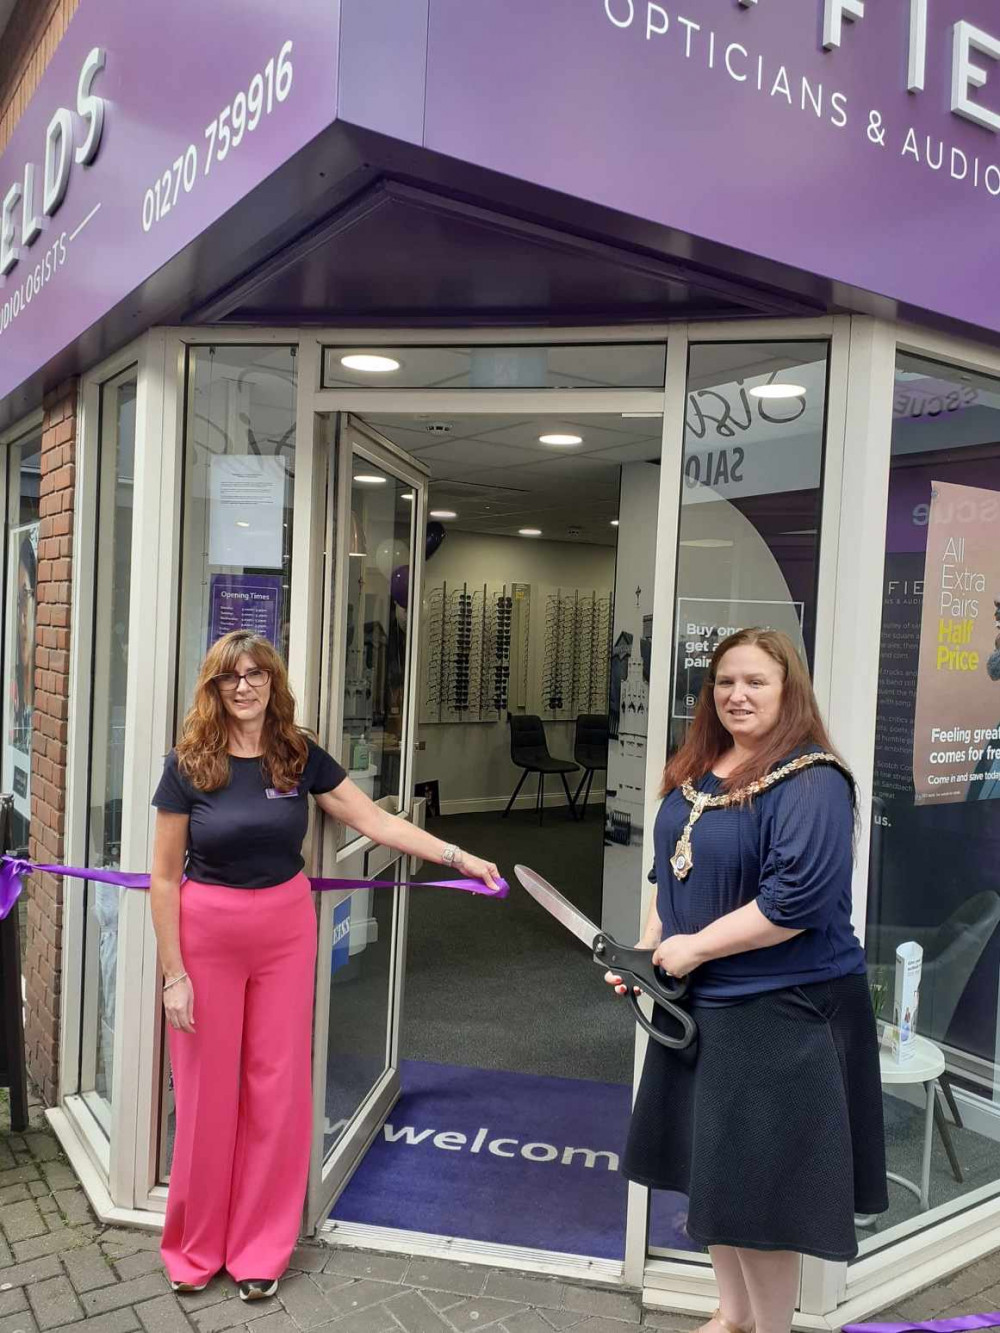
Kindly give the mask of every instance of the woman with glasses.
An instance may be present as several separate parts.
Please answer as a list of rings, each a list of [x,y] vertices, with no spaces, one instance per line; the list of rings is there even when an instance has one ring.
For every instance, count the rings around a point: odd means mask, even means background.
[[[202,665],[180,740],[168,757],[153,802],[157,812],[151,884],[151,907],[164,977],[163,994],[176,1102],[176,1133],[161,1254],[174,1291],[202,1291],[219,1269],[228,1269],[245,1301],[273,1295],[297,1239],[306,1188],[311,1138],[311,1024],[317,942],[315,917],[301,850],[308,823],[310,793],[324,814],[399,852],[447,865],[496,889],[497,866],[470,855],[378,807],[348,779],[344,769],[298,726],[284,662],[269,641],[239,630],[216,641]]]

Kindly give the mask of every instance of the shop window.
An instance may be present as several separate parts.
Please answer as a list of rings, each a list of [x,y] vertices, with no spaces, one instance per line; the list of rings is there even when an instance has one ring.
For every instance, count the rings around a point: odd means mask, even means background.
[[[814,638],[826,408],[828,347],[826,343],[705,343],[691,347],[685,405],[685,434],[675,624],[670,733],[672,748],[682,741],[714,649],[734,629],[763,625],[789,633],[811,665]]]
[[[923,949],[917,1009],[897,1015],[904,1034],[916,1033],[916,1058],[944,1064],[938,1081],[951,1102],[930,1142],[929,1204],[932,1213],[958,1206],[971,1191],[996,1190],[1000,1181],[1000,1063],[997,1006],[1000,953],[1000,381],[901,353],[896,364],[874,768],[874,796],[866,940],[875,1000],[892,1036],[896,947],[913,941]],[[912,1182],[920,1182],[924,1163],[924,1089],[905,1082],[884,1098],[889,1168]],[[890,1185],[891,1208],[868,1247],[885,1240],[892,1225],[918,1216],[921,1204],[913,1192]]]
[[[245,628],[269,638],[287,660],[292,563],[293,501],[295,474],[296,348],[289,346],[220,346],[194,346],[188,351],[183,504],[184,508],[177,730],[190,703],[199,667],[209,646],[226,632]],[[163,1044],[161,1129],[158,1150],[160,1180],[169,1178],[175,1124],[171,1075],[165,1040]]]
[[[121,839],[124,780],[125,714],[128,664],[137,378],[134,368],[101,387],[97,509],[93,532],[100,534],[95,557],[93,680],[101,685],[94,692],[91,720],[88,817],[88,865],[116,869],[121,867]],[[114,1085],[114,1043],[117,982],[119,904],[123,890],[108,885],[86,884],[86,903],[79,1087],[99,1122],[108,1133]]]
[[[12,846],[27,854],[29,836],[32,729],[35,683],[35,641],[41,451],[41,434],[33,434],[11,445],[7,452],[8,480],[8,524],[7,528],[5,610],[6,641],[4,647],[5,676],[4,703],[3,791],[13,793]]]
[[[641,388],[664,389],[666,348],[664,343],[630,344],[450,347],[434,346],[340,346],[324,348],[323,388],[360,387],[432,389],[552,389]]]
[[[243,627],[265,635],[287,659],[290,593],[295,447],[296,355],[294,347],[207,346],[191,348],[188,360],[188,404],[185,446],[184,526],[178,725],[191,699],[198,668],[210,644],[228,631]]]

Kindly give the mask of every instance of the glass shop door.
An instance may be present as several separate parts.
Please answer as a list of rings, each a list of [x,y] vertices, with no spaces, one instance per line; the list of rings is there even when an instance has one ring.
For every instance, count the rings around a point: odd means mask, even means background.
[[[325,441],[330,457],[320,739],[357,785],[382,807],[422,823],[423,805],[413,801],[413,752],[420,596],[427,490],[425,469],[354,417],[320,413],[316,420],[317,438]],[[312,1230],[321,1225],[400,1094],[398,1036],[400,1024],[408,893],[401,887],[377,887],[318,894],[320,915],[313,1072],[314,1121],[307,1222]],[[319,875],[360,880],[407,880],[420,865],[323,818],[313,835],[320,840]]]

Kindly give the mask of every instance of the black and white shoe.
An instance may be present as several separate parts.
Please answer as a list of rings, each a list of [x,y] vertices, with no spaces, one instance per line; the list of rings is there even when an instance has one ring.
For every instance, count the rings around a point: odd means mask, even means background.
[[[238,1283],[239,1296],[241,1300],[247,1302],[265,1299],[274,1295],[278,1287],[278,1279],[251,1279]]]
[[[174,1292],[184,1294],[201,1292],[207,1289],[209,1283],[196,1284],[180,1281],[175,1281],[171,1280],[171,1287]]]

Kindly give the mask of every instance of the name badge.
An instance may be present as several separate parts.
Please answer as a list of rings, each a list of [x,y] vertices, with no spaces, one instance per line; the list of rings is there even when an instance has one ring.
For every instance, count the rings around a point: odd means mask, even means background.
[[[265,789],[265,794],[268,800],[295,798],[299,796],[299,789],[297,786],[287,791],[281,791],[274,788],[269,788]]]

